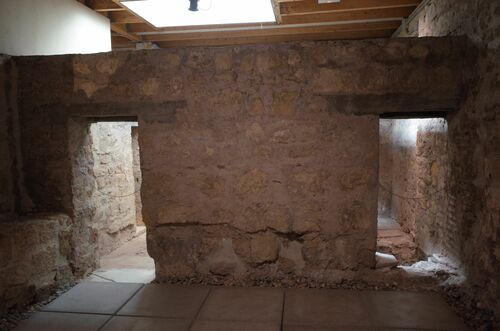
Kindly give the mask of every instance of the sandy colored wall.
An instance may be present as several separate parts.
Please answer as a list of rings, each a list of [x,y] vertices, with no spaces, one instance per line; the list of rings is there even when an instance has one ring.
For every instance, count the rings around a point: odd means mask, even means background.
[[[20,0],[10,1],[0,1],[0,54],[17,55],[44,55],[89,53],[106,52],[111,51],[111,37],[109,20],[74,0]]]
[[[316,42],[210,48],[182,48],[157,51],[74,56],[15,58],[19,68],[19,94],[26,176],[30,178],[28,191],[39,210],[59,208],[72,211],[78,193],[71,189],[71,167],[68,163],[68,137],[75,129],[68,130],[68,120],[100,116],[137,116],[139,120],[139,141],[143,174],[142,191],[143,213],[148,230],[148,249],[156,261],[158,280],[174,277],[202,277],[213,274],[245,280],[272,277],[285,279],[300,275],[322,278],[349,277],[372,266],[374,259],[377,205],[378,147],[378,115],[385,112],[452,109],[460,95],[463,57],[466,45],[462,39],[406,39],[338,42]],[[85,270],[95,265],[93,237],[87,223],[81,221],[75,263]],[[75,186],[83,192],[89,183],[83,182]],[[86,146],[76,139],[70,146]],[[436,89],[428,90],[430,82],[438,84]],[[35,174],[43,174],[44,181],[37,180]]]

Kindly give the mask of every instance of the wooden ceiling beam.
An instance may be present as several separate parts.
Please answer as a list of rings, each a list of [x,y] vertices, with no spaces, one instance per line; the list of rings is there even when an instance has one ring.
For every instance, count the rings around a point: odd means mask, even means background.
[[[174,39],[166,41],[162,41],[155,43],[161,48],[194,46],[216,46],[231,45],[252,44],[278,42],[301,41],[308,40],[329,40],[352,39],[381,38],[389,37],[396,29],[389,29],[387,30],[355,31],[319,32],[315,33],[297,34],[277,35],[245,37],[231,36],[222,37],[210,39]]]
[[[386,30],[395,30],[400,26],[401,21],[384,21],[386,22],[366,23],[357,23],[343,24],[327,25],[308,27],[292,27],[288,28],[281,26],[279,28],[265,29],[225,30],[216,31],[175,33],[157,34],[153,34],[143,35],[143,39],[146,41],[156,42],[163,41],[167,42],[172,41],[180,41],[184,40],[191,41],[197,41],[211,39],[218,39],[222,40],[244,38],[276,38],[276,36],[288,36],[287,40],[293,36],[329,35],[334,37],[336,33],[355,32],[362,32],[369,36],[369,31]]]
[[[339,11],[367,9],[382,8],[388,8],[413,6],[416,7],[422,0],[356,0],[342,1],[339,3],[334,3],[318,4],[318,0],[279,0],[280,15],[288,15],[310,13],[328,11]]]
[[[120,6],[112,0],[77,0],[80,2],[84,4],[88,7],[98,12],[117,11],[122,11],[126,10],[124,8]]]
[[[328,22],[363,20],[398,18],[401,19],[410,15],[416,7],[412,6],[406,6],[404,7],[384,8],[351,10],[341,11],[320,12],[295,15],[282,15],[282,24],[300,24],[305,23]]]
[[[131,12],[125,10],[123,11],[113,11],[109,12],[107,16],[108,16],[111,22],[111,23],[122,24],[130,24],[141,23],[145,23],[144,19],[131,13]]]
[[[128,39],[129,40],[136,42],[141,42],[143,41],[142,37],[133,33],[129,32],[126,26],[127,25],[115,24],[111,23],[111,30],[116,33]]]

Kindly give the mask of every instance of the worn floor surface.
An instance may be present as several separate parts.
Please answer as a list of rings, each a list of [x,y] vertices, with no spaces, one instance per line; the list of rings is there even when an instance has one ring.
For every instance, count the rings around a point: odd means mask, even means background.
[[[146,245],[146,236],[145,229],[139,229],[140,233],[139,235],[108,255],[102,257],[100,261],[101,266],[90,275],[85,281],[96,281],[101,282],[105,281],[112,282],[148,283],[155,279],[155,271],[154,260],[148,255]]]
[[[292,331],[367,330],[464,330],[462,323],[441,298],[437,294],[429,293],[374,291],[359,291],[316,289],[240,288],[216,287],[185,287],[157,284],[149,284],[82,282],[19,325],[18,331],[102,331],[225,330]]]

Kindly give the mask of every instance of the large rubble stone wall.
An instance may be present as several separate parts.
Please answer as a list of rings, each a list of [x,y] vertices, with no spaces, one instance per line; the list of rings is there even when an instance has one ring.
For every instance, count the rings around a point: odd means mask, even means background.
[[[428,2],[421,13],[416,18],[417,34],[422,37],[435,36],[468,36],[479,50],[478,61],[469,69],[466,84],[466,92],[458,112],[448,115],[449,133],[448,137],[449,143],[448,152],[450,159],[449,219],[454,220],[455,227],[452,234],[460,244],[458,249],[460,258],[467,272],[470,283],[475,286],[482,305],[494,308],[500,315],[500,226],[500,154],[498,146],[500,145],[500,97],[499,88],[500,66],[500,2],[493,0],[468,0],[464,1],[442,0],[433,0]]]
[[[92,141],[94,165],[93,172],[96,183],[94,194],[96,210],[92,221],[98,232],[98,243],[100,256],[105,255],[116,249],[135,235],[136,227],[135,192],[135,184],[133,164],[131,123],[123,122],[99,122],[91,124],[90,131]]]
[[[27,218],[22,218],[13,222],[2,223],[2,230],[0,234],[0,314],[4,313],[9,309],[23,306],[43,297],[55,286],[64,284],[72,279],[72,274],[69,264],[68,258],[71,253],[71,219],[65,215],[59,214],[31,216]]]
[[[461,38],[313,42],[231,47],[183,48],[144,52],[16,58],[19,72],[19,106],[23,131],[23,154],[26,159],[25,170],[32,181],[27,189],[38,209],[57,208],[71,211],[90,183],[72,183],[68,141],[71,132],[80,132],[70,144],[73,151],[76,146],[86,146],[80,130],[68,130],[68,121],[77,122],[83,117],[137,116],[139,121],[139,141],[143,174],[142,191],[143,213],[148,231],[148,249],[156,261],[158,279],[214,274],[243,279],[308,275],[319,278],[340,276],[342,271],[354,273],[373,266],[376,234],[378,157],[378,114],[389,112],[453,110],[461,96],[462,69],[466,44]],[[78,228],[75,264],[91,268],[95,247],[95,235],[86,222],[75,221]],[[80,172],[92,166],[77,154],[72,163],[82,160]],[[75,217],[87,219],[92,208]],[[82,147],[81,154],[90,152]]]

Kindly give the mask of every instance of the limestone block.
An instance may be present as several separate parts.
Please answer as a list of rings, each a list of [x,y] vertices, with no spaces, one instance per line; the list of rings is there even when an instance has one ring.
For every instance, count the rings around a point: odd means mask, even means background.
[[[237,190],[240,195],[245,198],[251,198],[263,193],[267,189],[268,185],[268,178],[267,174],[263,171],[259,169],[252,169],[244,174],[240,179],[237,186]]]
[[[256,235],[251,239],[251,244],[250,246],[252,259],[255,263],[259,264],[269,262],[273,262],[277,260],[279,252],[279,246],[275,236],[269,233],[262,234]]]

